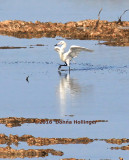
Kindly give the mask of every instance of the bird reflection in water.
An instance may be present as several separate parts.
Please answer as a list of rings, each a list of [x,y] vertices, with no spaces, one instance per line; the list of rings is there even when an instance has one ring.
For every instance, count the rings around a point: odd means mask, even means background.
[[[62,116],[64,116],[66,113],[66,107],[68,103],[72,106],[75,102],[75,98],[80,95],[80,94],[82,91],[81,87],[77,81],[77,79],[71,78],[69,73],[63,73],[59,71],[58,72],[61,78],[57,89],[57,92],[60,103],[60,111]]]

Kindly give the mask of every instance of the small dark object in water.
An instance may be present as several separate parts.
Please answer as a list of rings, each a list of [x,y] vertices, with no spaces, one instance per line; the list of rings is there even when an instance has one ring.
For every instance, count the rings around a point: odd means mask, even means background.
[[[30,45],[30,47],[35,46],[46,46],[48,45],[41,44],[37,44],[35,45]]]
[[[27,75],[26,80],[29,84],[29,76],[28,77]]]

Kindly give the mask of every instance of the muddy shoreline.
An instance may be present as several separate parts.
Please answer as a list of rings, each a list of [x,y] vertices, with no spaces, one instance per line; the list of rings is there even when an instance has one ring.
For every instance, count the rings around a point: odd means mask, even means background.
[[[58,156],[63,156],[65,152],[61,151],[52,149],[27,149],[29,150],[22,149],[16,150],[18,149],[14,149],[10,146],[14,145],[18,147],[21,143],[22,142],[27,143],[28,146],[46,146],[62,144],[62,145],[71,144],[87,144],[92,143],[95,141],[104,141],[107,143],[120,145],[123,143],[128,143],[129,141],[129,139],[124,138],[120,139],[114,139],[116,138],[108,139],[91,139],[87,137],[77,138],[51,138],[35,137],[31,135],[21,135],[23,136],[13,135],[11,134],[8,136],[4,134],[0,134],[0,144],[3,145],[8,145],[5,147],[0,147],[0,158],[22,158],[29,157],[27,158],[38,157],[45,157],[49,155],[50,154]],[[125,150],[129,150],[129,145],[125,146],[119,147],[112,147],[109,149],[114,150],[119,150],[117,149]]]
[[[62,149],[60,150],[51,149],[55,146],[60,145],[66,145],[71,144],[75,145],[82,144],[87,145],[96,142],[104,142],[108,144],[112,144],[113,145],[109,148],[112,150],[129,150],[129,139],[127,138],[123,138],[119,139],[115,138],[106,139],[96,138],[95,139],[87,137],[67,138],[69,137],[50,137],[52,138],[44,137],[36,137],[32,135],[22,134],[24,135],[15,135],[11,134],[7,135],[3,133],[0,133],[0,146],[1,144],[0,151],[0,158],[9,158],[13,159],[18,158],[29,158],[46,157],[50,155],[60,157],[66,154],[65,153]],[[58,121],[62,120],[60,119],[50,119],[46,118],[42,119],[36,118],[26,118],[20,117],[22,118],[14,117],[9,117],[7,118],[0,118],[0,124],[2,124],[9,128],[16,127],[20,127],[24,124],[30,124],[34,123],[35,124],[39,124],[43,125],[47,122],[54,122],[54,124]],[[19,147],[22,143],[26,144],[28,147],[28,149],[19,149]],[[109,121],[105,120],[94,120],[96,123],[101,122],[107,123]],[[41,149],[41,146],[47,146],[47,149]],[[30,147],[34,146],[39,147],[38,149],[34,149]],[[68,160],[77,160],[74,158],[68,158]],[[123,146],[121,147],[122,144],[128,146]],[[114,144],[118,146],[114,147]],[[67,160],[67,157],[66,159],[63,160]]]
[[[7,158],[11,159],[20,158],[28,158],[41,157],[45,157],[49,155],[50,154],[58,156],[62,156],[63,154],[63,152],[61,151],[57,151],[53,149],[30,149],[26,150],[22,149],[18,150],[12,148],[8,146],[6,147],[0,147],[0,158]]]
[[[45,22],[45,23],[37,21],[35,23],[16,20],[8,20],[4,21],[0,21],[0,35],[6,35],[15,37],[20,38],[36,38],[47,37],[51,37],[53,38],[58,36],[64,38],[72,39],[89,40],[96,40],[109,41],[104,44],[109,45],[128,46],[129,46],[129,21],[125,21],[119,22],[117,21],[109,22],[105,20],[99,20],[101,21],[95,20],[86,20],[75,22],[59,23]]]
[[[119,139],[114,138],[108,139],[91,139],[87,137],[75,138],[53,138],[35,137],[31,135],[22,135],[24,136],[13,135],[11,134],[8,136],[4,134],[0,134],[0,144],[4,144],[9,145],[15,144],[17,147],[20,143],[18,142],[25,142],[29,145],[27,146],[41,146],[48,145],[46,146],[50,145],[63,144],[87,144],[91,143],[95,141],[103,141],[109,144],[115,144],[120,145],[125,143],[129,143],[129,139],[125,138]]]
[[[48,124],[48,125],[53,123],[54,121],[54,124],[58,124],[62,125],[65,124],[69,124],[71,122],[72,125],[72,121],[66,120],[68,121],[66,121],[62,119],[52,119],[44,118],[46,119],[32,118],[26,118],[20,117],[22,118],[14,117],[9,117],[7,118],[0,118],[0,124],[5,124],[5,126],[10,128],[14,127],[18,127],[23,125],[23,124],[27,123],[30,124],[28,123],[43,124]],[[85,121],[85,124],[91,125],[92,124],[96,124],[102,122],[109,122],[106,120],[93,120],[91,121]],[[81,121],[79,121],[80,123],[81,125]],[[77,124],[79,123],[74,123]]]

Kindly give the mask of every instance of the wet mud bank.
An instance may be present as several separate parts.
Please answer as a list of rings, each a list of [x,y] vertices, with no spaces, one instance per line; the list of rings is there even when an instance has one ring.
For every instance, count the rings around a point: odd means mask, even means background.
[[[0,134],[0,144],[5,144],[9,146],[13,144],[16,146],[17,146],[21,143],[18,142],[25,142],[29,145],[27,146],[43,146],[62,144],[87,144],[97,141],[105,141],[107,143],[112,144],[116,144],[120,145],[124,143],[129,143],[129,139],[125,138],[119,139],[111,138],[113,139],[91,139],[87,137],[75,138],[47,138],[39,137],[35,137],[31,135],[22,135],[24,136],[13,135],[11,134],[8,136],[4,134]]]
[[[129,150],[129,145],[125,146],[119,147],[111,147],[112,150],[120,150],[118,149],[123,150]]]
[[[37,138],[31,135],[25,135],[21,136],[15,135],[11,135],[11,134],[8,136],[4,134],[0,134],[0,144],[4,144],[9,145],[16,144],[14,145],[18,146],[19,142],[25,142],[29,145],[27,146],[33,146],[31,145],[38,146],[50,145],[63,144],[87,144],[93,142],[93,139],[87,138],[87,137],[72,139],[74,138],[45,138],[39,137]]]
[[[57,122],[61,120],[62,119],[50,119],[44,118],[46,119],[32,118],[26,118],[20,117],[22,118],[14,117],[10,117],[6,118],[0,118],[0,124],[5,124],[5,126],[10,128],[15,127],[21,126],[26,123],[28,124],[32,123],[39,124],[48,124],[54,122],[56,123]]]
[[[58,150],[54,149],[59,145],[63,146],[68,145],[76,145],[76,148],[79,144],[83,145],[87,145],[87,146],[92,143],[94,146],[96,142],[97,143],[103,143],[103,142],[107,144],[107,146],[112,144],[112,146],[108,148],[111,150],[129,150],[129,139],[127,138],[123,138],[119,139],[115,138],[106,139],[96,138],[95,139],[88,137],[81,137],[77,136],[76,138],[72,137],[71,138],[67,137],[62,137],[60,134],[59,137],[50,137],[52,138],[44,137],[36,137],[32,135],[25,134],[21,135],[15,134],[8,134],[0,133],[0,146],[1,144],[0,151],[0,158],[10,159],[21,158],[29,158],[46,157],[50,155],[55,157],[56,156],[64,158],[66,157],[61,157],[67,155],[67,152],[62,148]],[[38,118],[28,118],[20,117],[22,118],[14,117],[9,117],[7,118],[0,118],[0,124],[10,128],[9,130],[12,130],[12,127],[20,127],[24,124],[34,124],[36,125],[41,124],[41,125],[48,124],[50,121],[54,126],[58,121],[62,121],[62,119],[50,119],[46,118],[42,119]],[[93,122],[97,122],[94,124],[101,123],[108,123],[108,121],[106,120],[93,120]],[[67,158],[63,160],[77,160],[74,158]],[[121,144],[128,145],[122,147],[120,146]],[[24,145],[26,146],[21,149],[22,148],[20,147]],[[46,147],[45,149],[43,148],[43,149],[40,147]],[[116,148],[116,145],[120,145],[118,146]]]
[[[13,47],[6,46],[2,46],[4,47],[0,47],[0,49],[17,49],[26,48],[28,47],[15,47],[11,46]]]
[[[63,144],[61,145],[72,144],[76,145],[79,144],[89,144],[94,142],[95,141],[105,141],[106,143],[117,144],[119,145],[123,143],[128,143],[129,141],[129,139],[124,139],[126,138],[120,139],[114,139],[116,138],[110,139],[91,139],[87,137],[77,138],[51,138],[35,137],[31,135],[22,135],[24,136],[13,135],[11,134],[8,136],[4,134],[0,134],[0,144],[3,145],[7,145],[7,147],[0,147],[0,158],[12,158],[10,159],[19,158],[23,158],[27,157],[29,158],[40,157],[44,157],[49,156],[49,154],[56,156],[63,156],[65,152],[52,149],[27,149],[29,150],[22,149],[16,150],[18,149],[12,149],[14,148],[10,147],[14,145],[18,147],[21,143],[22,142],[27,143],[28,146],[45,146]],[[121,149],[122,150],[129,150],[129,146],[125,146],[121,147],[113,147],[109,148],[112,150],[116,149],[115,150]]]
[[[128,46],[129,46],[129,22],[127,21],[117,22],[119,21],[109,22],[105,20],[86,20],[75,22],[59,23],[45,22],[45,23],[37,21],[35,23],[22,21],[14,20],[6,20],[8,21],[4,21],[0,22],[0,34],[3,35],[13,36],[19,38],[34,38],[49,37],[53,37],[53,38],[57,36],[65,38],[74,39],[78,39],[83,40],[87,39],[92,40],[99,40],[108,41],[108,42],[103,44],[109,45]]]
[[[44,118],[46,119],[32,118],[26,118],[20,117],[22,118],[16,117],[9,117],[5,118],[0,118],[0,124],[5,124],[5,126],[10,128],[15,127],[22,126],[22,125],[27,123],[28,124],[32,123],[37,124],[50,124],[52,125],[54,121],[54,124],[61,124],[59,125],[68,124],[86,124],[90,125],[95,124],[102,122],[109,122],[106,120],[97,120],[87,121],[83,120],[79,121],[75,120],[72,121],[68,120],[56,119],[52,119]]]
[[[49,155],[50,154],[51,154],[55,156],[62,156],[63,154],[63,152],[54,150],[55,149],[30,149],[26,150],[22,149],[18,150],[10,148],[12,147],[6,146],[8,147],[3,148],[5,147],[0,147],[0,158],[7,158],[11,159],[18,158],[28,158],[41,157],[45,157]]]

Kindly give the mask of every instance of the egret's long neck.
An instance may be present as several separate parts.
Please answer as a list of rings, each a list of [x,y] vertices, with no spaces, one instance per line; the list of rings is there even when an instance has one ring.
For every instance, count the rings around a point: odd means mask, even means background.
[[[61,60],[62,57],[64,52],[61,50],[58,52]]]
[[[63,53],[65,52],[60,49],[58,52],[59,54],[60,59],[63,60]]]
[[[64,43],[60,48],[63,53],[66,47],[66,43]]]

